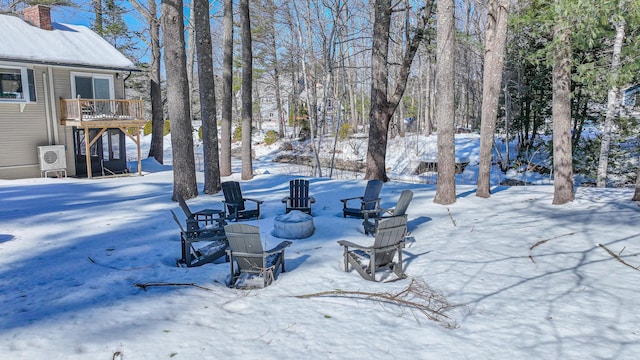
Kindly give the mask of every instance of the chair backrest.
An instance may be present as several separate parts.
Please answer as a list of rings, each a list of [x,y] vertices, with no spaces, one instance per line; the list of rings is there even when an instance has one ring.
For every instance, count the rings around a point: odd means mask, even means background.
[[[179,205],[187,218],[189,218],[193,217],[193,215],[185,200],[182,195],[178,194],[177,197],[177,198]]]
[[[403,240],[406,235],[407,215],[402,215],[398,216],[394,216],[381,220],[378,225],[374,242],[373,249],[382,248],[396,244]],[[390,263],[395,255],[395,251],[382,251],[376,255],[376,266]]]
[[[174,220],[178,225],[179,226],[181,231],[184,232],[184,229],[181,224],[177,216],[173,210],[170,210],[170,211],[172,214]]]
[[[384,183],[378,179],[373,179],[368,181],[363,198],[364,204],[363,210],[372,210],[376,208],[376,203],[370,201],[378,198]]]
[[[235,181],[222,182],[221,186],[223,191],[224,197],[226,202],[231,203],[238,203],[236,210],[241,211],[245,209],[244,202],[239,182]],[[233,209],[229,209],[230,213]]]
[[[413,192],[409,190],[404,190],[401,194],[395,208],[394,207],[393,215],[396,216],[401,215],[405,215],[408,207],[413,197]]]
[[[259,228],[255,226],[243,224],[231,224],[224,227],[226,236],[233,255],[235,258],[241,271],[258,271],[264,267],[264,256],[260,257],[248,257],[238,256],[233,253],[243,253],[256,254],[260,255],[264,253],[260,236]]]
[[[295,179],[290,181],[290,197],[289,195],[290,206],[294,208],[304,208],[309,207],[309,180],[303,179]]]

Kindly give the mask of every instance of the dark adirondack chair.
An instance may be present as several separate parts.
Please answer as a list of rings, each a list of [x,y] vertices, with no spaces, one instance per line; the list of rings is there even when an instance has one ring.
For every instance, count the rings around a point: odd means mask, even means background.
[[[340,200],[343,204],[343,217],[351,216],[359,218],[364,218],[363,211],[379,209],[380,205],[380,200],[379,195],[384,183],[379,179],[368,180],[364,195],[362,196],[342,199]]]
[[[176,223],[177,223],[180,229],[181,243],[181,258],[177,261],[178,266],[192,267],[201,265],[212,262],[221,257],[226,255],[226,251],[228,247],[228,242],[224,233],[224,229],[216,228],[211,229],[199,226],[197,221],[187,219],[188,229],[184,229],[177,216],[172,210],[170,210]],[[196,248],[195,243],[207,243],[203,247]]]
[[[290,181],[289,186],[290,193],[289,196],[282,199],[282,202],[286,204],[286,214],[293,210],[298,210],[311,215],[311,205],[316,201],[314,197],[309,196],[309,180],[301,179],[295,179]]]
[[[178,194],[177,198],[179,205],[187,219],[187,230],[196,230],[202,226],[214,225],[223,233],[223,228],[226,223],[224,217],[225,211],[216,209],[204,209],[196,211],[195,212],[191,210],[183,197]]]
[[[251,287],[264,287],[270,285],[277,277],[279,268],[285,273],[285,264],[284,253],[286,248],[293,243],[289,241],[282,241],[275,247],[264,252],[258,227],[244,224],[231,224],[224,227],[229,241],[229,249],[227,249],[227,253],[230,259],[231,275],[230,286],[233,287],[243,285]],[[257,283],[250,280],[251,278],[259,278]],[[237,269],[234,268],[234,263],[237,264]],[[239,278],[244,277],[239,283]]]
[[[225,200],[223,201],[227,213],[226,218],[233,221],[253,219],[260,219],[260,205],[264,202],[262,201],[243,197],[239,183],[235,181],[228,181],[221,184]],[[255,208],[249,209],[246,208],[246,202],[248,201],[255,203]]]
[[[402,268],[402,252],[406,235],[406,231],[407,215],[395,216],[384,219],[379,222],[373,245],[369,246],[363,246],[344,240],[337,241],[344,247],[344,264],[345,272],[347,272],[350,264],[365,280],[376,281],[375,273],[379,270],[385,268],[392,270],[394,274],[400,278],[406,277]],[[394,261],[396,254],[398,255],[398,260]]]
[[[409,190],[403,190],[395,207],[387,209],[375,210],[367,210],[363,211],[364,218],[363,225],[365,234],[375,234],[379,222],[384,219],[393,216],[405,215],[408,207],[413,197],[413,192]]]

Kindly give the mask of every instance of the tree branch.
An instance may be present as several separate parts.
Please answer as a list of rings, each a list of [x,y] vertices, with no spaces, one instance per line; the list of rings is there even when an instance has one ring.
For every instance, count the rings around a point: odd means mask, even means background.
[[[638,267],[633,266],[626,262],[621,258],[619,254],[615,254],[604,245],[602,244],[598,244],[598,246],[602,248],[610,254],[610,255],[623,264],[632,268],[635,270],[639,270],[640,272],[640,266]],[[620,252],[620,254],[624,251],[624,247]]]
[[[450,310],[461,305],[455,305],[449,304],[445,297],[439,292],[431,288],[425,283],[420,281],[412,280],[410,284],[404,289],[397,293],[378,293],[362,291],[346,291],[340,289],[309,294],[297,295],[294,297],[301,298],[306,298],[332,296],[351,298],[357,298],[388,303],[418,311],[431,320],[438,322],[442,322],[445,327],[450,328],[457,328],[457,323],[444,313]]]
[[[208,291],[213,291],[212,289],[201,286],[194,283],[172,283],[158,282],[156,283],[135,283],[134,286],[139,287],[146,291],[149,287],[173,286],[181,287],[182,286],[189,286],[194,287]]]

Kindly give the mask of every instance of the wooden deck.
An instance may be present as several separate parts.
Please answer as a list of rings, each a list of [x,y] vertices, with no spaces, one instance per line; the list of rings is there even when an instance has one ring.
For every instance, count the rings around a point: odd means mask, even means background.
[[[112,124],[116,127],[120,127],[124,124],[134,127],[141,123],[147,123],[144,117],[143,100],[137,100],[97,99],[61,99],[61,124],[68,126],[77,126],[82,127],[86,126],[101,127],[96,125]]]
[[[84,129],[85,134],[89,134],[89,129],[101,129],[94,137],[85,142],[85,154],[90,154],[90,148],[102,135],[108,128],[118,128],[137,145],[138,159],[138,175],[142,174],[140,131],[147,121],[144,117],[143,100],[95,99],[79,99],[61,99],[61,125],[68,126],[73,126]],[[90,159],[87,155],[87,172],[88,178],[92,178]],[[129,133],[128,129],[135,129],[135,137]]]

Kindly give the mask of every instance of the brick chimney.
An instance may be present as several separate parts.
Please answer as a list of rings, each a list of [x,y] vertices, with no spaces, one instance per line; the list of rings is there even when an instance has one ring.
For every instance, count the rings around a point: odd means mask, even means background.
[[[24,20],[33,25],[45,30],[52,30],[52,26],[50,8],[44,5],[34,5],[24,10],[23,13]]]

